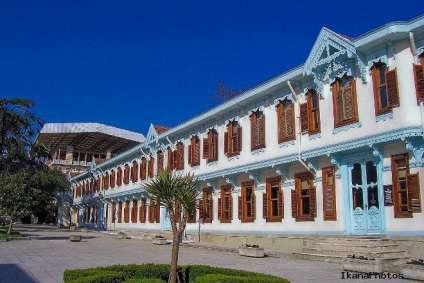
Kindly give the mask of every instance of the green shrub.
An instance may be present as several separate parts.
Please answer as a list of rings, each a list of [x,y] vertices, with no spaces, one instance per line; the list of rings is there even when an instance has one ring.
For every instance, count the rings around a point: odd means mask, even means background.
[[[70,282],[82,277],[86,277],[95,275],[99,274],[100,271],[101,273],[101,269],[99,268],[90,268],[86,269],[81,269],[69,270],[65,270],[64,273],[63,278],[64,282]]]
[[[163,280],[167,282],[169,275],[169,270],[170,266],[166,264],[143,264],[141,265],[131,264],[129,265],[114,265],[106,267],[105,266],[105,270],[121,272],[125,279],[138,278],[155,278]]]
[[[286,279],[270,275],[242,270],[238,270],[227,268],[213,267],[205,265],[189,265],[182,268],[184,276],[184,282],[189,283],[196,283],[198,277],[210,274],[216,274],[229,276],[242,277],[257,278],[261,277],[266,278],[270,281],[260,281],[263,282],[279,282],[283,283],[288,282]]]
[[[121,282],[124,283],[165,283],[168,281],[160,280],[162,279],[150,278],[144,278],[142,279],[131,279]]]
[[[282,278],[276,278],[276,277],[263,274],[259,274],[254,276],[245,277],[247,276],[238,276],[218,274],[209,274],[197,277],[195,282],[198,283],[286,283],[290,281]]]
[[[122,275],[118,272],[114,272],[100,271],[99,269],[97,274],[95,274],[91,275],[77,278],[77,279],[69,281],[67,282],[76,283],[119,283],[123,281],[123,279]]]

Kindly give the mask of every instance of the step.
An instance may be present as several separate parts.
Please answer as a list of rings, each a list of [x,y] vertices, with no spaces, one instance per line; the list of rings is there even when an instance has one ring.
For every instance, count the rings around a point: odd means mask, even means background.
[[[315,247],[318,249],[325,250],[332,250],[343,251],[352,252],[375,251],[375,252],[382,251],[394,251],[398,249],[399,245],[398,244],[388,243],[384,242],[386,243],[379,245],[375,243],[367,244],[361,243],[363,244],[357,245],[351,245],[347,243],[316,243]]]
[[[334,255],[315,253],[309,253],[303,252],[301,253],[293,253],[292,255],[294,258],[308,260],[323,261],[327,262],[342,263],[344,259],[348,257],[344,255]],[[380,258],[383,262],[384,271],[385,270],[394,270],[397,268],[392,268],[392,266],[396,266],[402,264],[403,264],[410,260],[410,256],[398,256],[394,255],[389,257],[384,258]]]
[[[342,250],[323,249],[320,247],[312,247],[310,248],[305,248],[301,251],[304,253],[320,254],[329,255],[338,255],[346,257],[349,255],[353,254],[372,258],[389,258],[394,256],[403,257],[408,255],[406,251],[402,250],[380,251],[374,252],[376,251],[370,251],[366,250],[362,251],[356,250],[357,249],[348,251]]]

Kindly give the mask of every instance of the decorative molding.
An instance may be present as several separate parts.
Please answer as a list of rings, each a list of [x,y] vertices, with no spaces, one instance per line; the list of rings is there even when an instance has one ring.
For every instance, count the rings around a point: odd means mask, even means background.
[[[292,180],[288,181],[287,181],[282,184],[282,187],[293,187],[295,186],[295,182]]]
[[[259,154],[265,152],[265,148],[262,148],[258,149],[251,151],[251,154],[254,155]]]
[[[295,103],[296,101],[296,99],[292,93],[291,92],[275,99],[274,100],[272,104],[270,105],[275,106],[279,105],[278,104],[286,99],[290,100],[291,101],[293,102],[291,103]]]
[[[214,166],[218,165],[218,161],[211,161],[213,162],[208,162],[206,163],[208,167],[209,166]]]
[[[346,131],[353,128],[358,128],[362,127],[362,123],[361,122],[358,122],[350,124],[340,127],[338,127],[333,130],[333,134],[336,134],[343,131]]]
[[[237,185],[237,180],[236,176],[221,176],[226,180],[224,181],[228,184],[232,184],[235,188]]]
[[[260,186],[261,182],[261,178],[260,173],[259,171],[254,172],[252,171],[246,171],[247,175],[248,173],[248,177],[250,180],[254,180],[255,184],[255,188],[257,186]]]
[[[284,142],[278,144],[279,148],[286,147],[288,147],[292,145],[295,145],[295,140],[293,140]]]
[[[385,121],[388,119],[393,119],[393,112],[389,112],[381,115],[376,116],[376,122]]]
[[[412,152],[414,156],[415,160],[415,165],[418,167],[423,167],[424,142],[424,138],[422,136],[420,137],[407,137],[404,139],[406,143],[406,149]]]
[[[321,133],[316,133],[318,134],[309,135],[309,139],[310,141],[313,140],[321,138]]]
[[[289,178],[289,172],[288,167],[278,166],[279,167],[275,167],[276,171],[276,174],[281,175],[284,179],[283,183],[287,181]]]
[[[382,162],[384,158],[383,154],[384,150],[383,145],[379,144],[370,144],[369,147],[372,148],[372,152],[373,156],[379,158]]]
[[[238,155],[234,156],[228,157],[228,161],[230,162],[236,160],[238,160],[240,156],[241,155]]]

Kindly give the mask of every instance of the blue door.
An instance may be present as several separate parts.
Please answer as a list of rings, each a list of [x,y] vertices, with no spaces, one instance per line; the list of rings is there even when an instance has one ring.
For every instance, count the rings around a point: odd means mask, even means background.
[[[350,181],[352,229],[352,234],[381,234],[381,200],[379,200],[377,167],[372,160],[362,163],[354,163],[353,167],[350,171]]]

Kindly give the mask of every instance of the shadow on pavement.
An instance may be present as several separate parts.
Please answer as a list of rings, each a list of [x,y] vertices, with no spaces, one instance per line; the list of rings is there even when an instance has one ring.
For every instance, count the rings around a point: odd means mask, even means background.
[[[0,282],[15,283],[20,282],[31,283],[35,283],[39,282],[29,273],[23,269],[19,266],[19,265],[11,263],[13,264],[0,264]]]
[[[69,237],[67,236],[41,236],[35,235],[28,234],[24,235],[27,236],[34,240],[69,240]],[[89,239],[93,239],[98,238],[95,236],[82,236],[82,239],[85,240]]]

